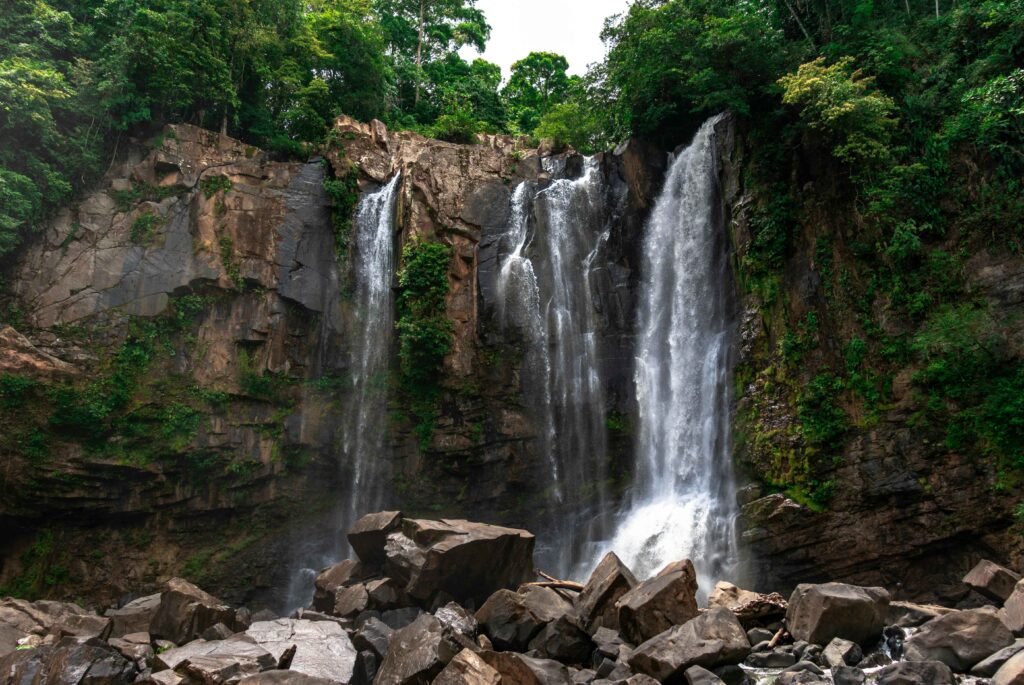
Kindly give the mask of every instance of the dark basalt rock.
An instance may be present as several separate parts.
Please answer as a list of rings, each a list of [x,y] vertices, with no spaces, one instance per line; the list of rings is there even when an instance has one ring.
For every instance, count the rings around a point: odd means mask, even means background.
[[[1017,582],[1021,580],[1020,574],[987,560],[982,560],[964,577],[963,582],[977,592],[994,601],[1001,603],[1008,599],[1012,593]]]
[[[907,661],[893,664],[882,669],[876,675],[878,685],[954,685],[955,681],[952,671],[946,664],[938,661],[929,661],[911,662]]]
[[[951,613],[928,622],[905,642],[905,658],[909,661],[941,661],[956,672],[965,673],[978,663],[1014,642],[1013,636],[1000,619],[996,610],[990,607]]]
[[[637,581],[634,575],[613,552],[609,552],[595,568],[577,600],[577,609],[586,629],[592,634],[599,628],[604,627],[619,630],[618,611],[616,604],[620,598],[637,585]]]
[[[0,677],[10,685],[127,685],[135,680],[139,669],[117,651],[96,638],[87,639],[68,637],[51,646],[44,646],[27,650],[15,651],[0,659]]]
[[[235,610],[191,583],[181,578],[174,578],[165,583],[165,588],[161,594],[160,605],[153,616],[149,632],[156,638],[162,638],[178,644],[183,644],[197,638],[207,629],[218,623],[233,627],[236,623]]]
[[[795,639],[818,644],[826,644],[834,638],[838,637],[865,645],[875,640],[882,634],[890,600],[889,592],[880,587],[863,587],[839,583],[827,583],[819,585],[799,584],[790,598],[786,618],[789,631]]]
[[[378,671],[375,681],[376,685],[428,685],[454,657],[459,650],[445,637],[443,627],[436,617],[425,613],[407,626],[397,631],[393,634],[389,643],[388,651]]]
[[[682,624],[698,615],[696,596],[697,588],[696,573],[692,563],[688,559],[670,564],[655,577],[640,583],[624,594],[616,603],[619,628],[624,636],[632,642],[638,644],[676,625]]]
[[[680,626],[676,626],[638,646],[629,660],[629,664],[635,671],[645,673],[661,681],[680,678],[684,670],[695,665],[708,668],[741,662],[750,652],[750,644],[740,623],[728,609],[714,608]]]
[[[553,590],[537,586],[525,586],[520,591],[500,590],[487,599],[475,615],[481,629],[491,640],[497,648],[502,650],[525,651],[533,638],[541,631],[544,626],[572,612],[572,605]]]

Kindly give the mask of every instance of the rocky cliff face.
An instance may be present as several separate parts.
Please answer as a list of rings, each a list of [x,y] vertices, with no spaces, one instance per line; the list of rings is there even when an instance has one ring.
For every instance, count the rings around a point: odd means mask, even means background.
[[[352,312],[345,290],[354,257],[340,247],[324,180],[355,177],[365,192],[401,171],[396,243],[442,242],[452,247],[445,317],[453,324],[453,348],[444,361],[436,420],[426,438],[400,396],[394,398],[390,434],[394,497],[410,513],[430,511],[543,529],[544,506],[536,482],[546,466],[534,445],[538,431],[519,384],[520,350],[493,327],[495,245],[509,218],[510,190],[520,180],[545,178],[539,153],[508,137],[489,137],[476,146],[453,145],[342,118],[326,161],[281,162],[229,138],[187,126],[169,126],[157,140],[133,150],[111,170],[100,189],[61,213],[15,266],[10,313],[15,326],[2,332],[4,454],[0,585],[11,592],[84,597],[102,603],[152,588],[172,575],[185,573],[234,601],[278,602],[293,570],[286,561],[307,541],[331,536],[331,517],[345,472],[338,450]],[[628,412],[629,342],[638,230],[659,181],[661,155],[635,143],[601,159],[616,223],[600,299],[608,315],[603,335],[614,406]],[[619,476],[627,472],[624,435],[616,452]],[[564,166],[581,165],[570,153]]]
[[[741,126],[732,123],[721,128],[724,183],[730,212],[735,269],[744,288],[736,419],[737,465],[750,485],[742,491],[744,540],[753,581],[759,586],[790,588],[801,579],[840,580],[898,588],[899,597],[960,601],[967,593],[958,580],[982,558],[993,557],[1016,568],[1024,559],[1024,550],[1015,516],[1017,477],[998,458],[974,447],[949,448],[943,426],[922,419],[926,399],[916,378],[923,365],[912,357],[891,364],[880,360],[875,370],[882,399],[873,407],[858,393],[848,340],[857,339],[880,345],[911,339],[920,324],[906,317],[883,293],[866,288],[871,274],[859,259],[856,209],[828,204],[836,181],[816,163],[813,149],[795,153],[793,182],[801,187],[808,219],[798,227],[773,296],[755,283],[750,264],[757,206],[772,198],[758,197],[750,163],[752,150]],[[981,303],[1002,331],[1006,356],[1021,360],[1020,312],[1024,306],[1024,259],[964,245],[953,235],[940,249],[975,253],[963,266],[963,299]],[[841,428],[830,444],[814,440],[810,422],[823,414],[839,416]],[[814,395],[806,390],[821,376],[842,378],[841,390]],[[881,329],[870,329],[871,320],[882,321]],[[859,296],[866,305],[850,305]]]

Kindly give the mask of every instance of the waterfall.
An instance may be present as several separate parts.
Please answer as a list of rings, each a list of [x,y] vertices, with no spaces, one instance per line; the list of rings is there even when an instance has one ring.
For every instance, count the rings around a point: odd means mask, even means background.
[[[649,577],[670,561],[689,557],[696,566],[702,600],[716,581],[733,574],[737,562],[735,485],[732,473],[730,431],[732,313],[730,275],[718,184],[718,163],[714,128],[719,117],[704,123],[691,144],[676,157],[645,229],[635,376],[639,421],[636,443],[636,479],[629,503],[606,550],[613,550],[641,577]]]
[[[360,515],[380,509],[387,502],[384,487],[387,476],[387,389],[391,346],[386,342],[393,338],[393,302],[395,207],[401,177],[397,173],[386,186],[362,197],[357,208],[354,227],[352,300],[354,317],[349,355],[349,390],[345,398],[342,431],[342,468],[350,470],[345,480],[349,484],[332,515],[335,535],[327,540],[303,540],[303,549],[295,554],[302,560],[292,573],[286,596],[285,613],[309,605],[313,594],[313,582],[318,570],[351,554],[345,534]]]
[[[598,365],[598,322],[591,283],[592,268],[608,234],[603,177],[597,159],[586,158],[581,177],[574,179],[561,178],[546,185],[524,182],[514,190],[512,217],[505,237],[507,254],[500,264],[497,286],[499,319],[503,330],[517,332],[526,345],[522,374],[523,390],[538,426],[538,449],[548,459],[549,481],[544,487],[549,525],[538,552],[539,564],[563,575],[580,561],[585,543],[604,534],[602,522],[606,452],[605,400]],[[547,158],[544,169],[555,176],[565,173],[560,163]]]
[[[400,174],[396,174],[385,187],[362,198],[357,209],[355,224],[354,335],[350,359],[351,389],[348,397],[343,428],[342,449],[347,464],[352,470],[347,515],[342,522],[342,530],[347,530],[361,515],[378,509],[383,504],[386,456],[386,437],[388,372],[391,348],[386,342],[393,337],[394,217]]]

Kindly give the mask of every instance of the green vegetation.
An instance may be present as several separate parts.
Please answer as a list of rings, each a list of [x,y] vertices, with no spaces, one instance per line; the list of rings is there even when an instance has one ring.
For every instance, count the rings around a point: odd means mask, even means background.
[[[156,236],[156,232],[164,222],[164,218],[156,214],[146,212],[139,215],[132,224],[130,231],[130,238],[132,242],[141,245],[151,245]]]
[[[52,530],[43,530],[25,553],[21,556],[22,572],[7,585],[0,588],[0,596],[11,596],[21,598],[36,598],[68,581],[69,572],[64,552]]]
[[[218,193],[226,193],[231,191],[233,187],[233,183],[228,176],[220,175],[215,175],[206,177],[201,180],[200,185],[206,199],[209,199]]]
[[[397,299],[398,317],[396,325],[399,343],[401,390],[408,396],[412,410],[418,420],[416,430],[423,448],[429,443],[436,418],[436,402],[440,392],[438,383],[444,358],[451,350],[453,329],[445,314],[446,297],[449,291],[448,272],[453,249],[445,244],[433,242],[412,242],[403,249],[402,268],[399,273],[399,291]]]
[[[332,221],[334,232],[336,254],[341,261],[348,258],[354,215],[359,199],[358,175],[352,167],[347,174],[338,178],[326,178],[323,184],[324,189],[331,203]]]

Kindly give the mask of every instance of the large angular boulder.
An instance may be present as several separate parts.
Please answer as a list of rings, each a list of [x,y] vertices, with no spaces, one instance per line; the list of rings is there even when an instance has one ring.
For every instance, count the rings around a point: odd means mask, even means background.
[[[476,613],[475,617],[481,629],[499,650],[525,651],[529,643],[542,629],[545,625],[571,612],[573,607],[569,602],[552,589],[538,586],[524,586],[520,591],[500,590],[489,597]]]
[[[166,583],[161,595],[160,604],[152,618],[149,630],[153,637],[168,640],[180,645],[200,637],[204,631],[220,622],[232,628],[236,625],[235,610],[218,599],[182,578],[173,578]]]
[[[544,626],[541,630],[529,643],[528,649],[543,657],[571,664],[581,664],[589,659],[595,648],[595,644],[590,635],[580,627],[576,618],[570,615],[564,615]]]
[[[72,603],[43,600],[32,602],[20,599],[7,598],[0,601],[0,658],[16,650],[19,641],[31,636],[43,637],[47,635],[63,636],[68,635],[81,638],[102,637],[109,635],[111,621]]]
[[[361,561],[372,567],[379,567],[383,565],[386,559],[385,548],[387,537],[391,532],[398,530],[402,522],[402,514],[398,511],[384,511],[365,515],[356,522],[347,534],[349,542]]]
[[[937,661],[909,662],[904,661],[892,664],[881,669],[876,675],[878,685],[955,685],[955,678],[951,670],[946,664]]]
[[[977,677],[986,678],[991,678],[1008,661],[1014,656],[1024,650],[1024,639],[1017,639],[1013,644],[996,652],[975,665],[971,670],[970,674]]]
[[[982,660],[1013,643],[1014,639],[1012,634],[1001,621],[996,610],[990,607],[954,612],[933,620],[925,624],[904,643],[904,653],[907,661],[941,661],[957,672],[965,673]]]
[[[1018,636],[1024,636],[1024,579],[1016,583],[1013,590],[1010,595],[1006,600],[1000,613],[1001,618],[1008,628]]]
[[[458,651],[453,643],[445,637],[442,624],[435,616],[423,614],[409,625],[396,631],[392,636],[387,653],[376,676],[375,685],[426,685],[432,681],[454,657]]]
[[[627,662],[634,671],[646,674],[663,682],[670,679],[680,679],[687,668],[695,665],[710,669],[721,665],[736,664],[744,660],[750,651],[750,645],[744,629],[735,616],[727,609],[716,607],[682,625],[674,627],[638,646]]]
[[[161,602],[161,594],[158,593],[134,599],[118,609],[110,609],[105,612],[105,616],[109,618],[111,623],[110,637],[119,638],[129,634],[149,632],[152,619],[156,614]]]
[[[565,665],[553,660],[533,658],[517,653],[484,651],[479,654],[480,658],[500,674],[502,685],[572,685],[572,680],[569,672]]]
[[[963,582],[982,595],[994,601],[1001,603],[1008,599],[1012,593],[1017,582],[1021,580],[1020,574],[987,560],[982,560],[964,577]]]
[[[826,646],[833,638],[838,637],[865,645],[877,639],[885,626],[890,596],[885,589],[878,587],[864,587],[838,583],[802,584],[797,586],[790,598],[786,618],[787,626],[794,639]]]
[[[825,648],[822,653],[822,657],[826,664],[831,668],[856,665],[863,657],[863,651],[857,643],[839,638],[833,638]]]
[[[699,666],[693,666],[685,670],[684,674],[687,685],[725,685],[724,682],[713,673]]]
[[[138,671],[134,663],[125,658],[114,649],[95,638],[66,637],[54,644],[27,650],[14,651],[0,659],[0,682],[13,685],[127,685],[135,680]]]
[[[671,563],[655,577],[640,583],[621,596],[616,603],[619,628],[623,635],[634,644],[639,644],[677,625],[681,625],[698,615],[696,596],[697,584],[695,569],[690,559]]]
[[[386,523],[379,523],[369,532],[360,528],[360,535],[367,536],[360,543],[360,560],[377,560],[384,556],[383,570],[385,575],[398,583],[410,597],[425,605],[441,592],[457,601],[481,603],[498,589],[515,588],[534,577],[533,558],[534,536],[527,531],[461,520],[444,520],[440,521],[401,519],[398,529],[389,517]],[[391,531],[386,534],[383,550],[379,546],[383,532],[380,527]]]
[[[255,672],[275,668],[278,662],[276,657],[246,636],[240,636],[228,640],[218,641],[195,640],[182,646],[159,652],[154,658],[153,665],[154,671],[175,670],[185,663],[201,657],[216,659],[224,663],[234,663],[246,665],[246,671]],[[249,664],[256,665],[255,669],[248,669]]]
[[[330,613],[334,608],[338,591],[354,583],[358,583],[371,575],[370,571],[358,561],[349,559],[340,562],[321,571],[316,578],[314,588],[313,608],[318,611]]]
[[[1019,652],[1003,664],[993,676],[991,681],[991,685],[1024,685],[1024,652]]]
[[[295,619],[279,619],[253,623],[245,633],[248,637],[278,660],[294,645],[295,651],[290,663],[290,669],[296,672],[341,683],[349,683],[352,679],[357,653],[348,635],[340,625],[332,621],[318,621]]]
[[[502,679],[501,674],[470,649],[464,649],[443,669],[433,681],[433,685],[502,685]]]
[[[577,609],[585,629],[593,635],[600,627],[619,630],[618,611],[616,604],[622,596],[637,585],[637,580],[631,571],[613,552],[609,552],[599,563],[592,573],[577,600]]]

